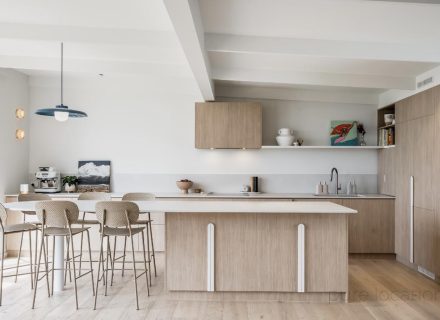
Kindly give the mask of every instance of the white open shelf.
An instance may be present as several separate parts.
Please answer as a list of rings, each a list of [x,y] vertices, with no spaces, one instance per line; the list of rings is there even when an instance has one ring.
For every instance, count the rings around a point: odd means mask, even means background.
[[[390,146],[283,146],[269,145],[265,145],[267,146],[262,146],[262,149],[330,149],[334,150],[338,149],[343,150],[351,149],[356,150],[376,150],[381,149],[390,148],[394,147],[394,145]]]

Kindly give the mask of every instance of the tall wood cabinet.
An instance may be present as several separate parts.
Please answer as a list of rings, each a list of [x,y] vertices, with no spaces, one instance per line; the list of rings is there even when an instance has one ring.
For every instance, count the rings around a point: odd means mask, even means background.
[[[259,103],[251,102],[208,102],[204,103],[196,103],[195,116],[195,146],[199,149],[210,149],[214,148],[225,149],[238,149],[243,148],[256,149],[261,148],[262,142],[262,108]]]
[[[435,227],[438,208],[435,204],[434,197],[438,189],[435,176],[436,170],[436,149],[440,148],[436,143],[440,134],[440,126],[436,124],[437,115],[440,111],[436,96],[440,93],[438,88],[433,88],[396,103],[396,145],[395,152],[396,212],[395,217],[396,221],[395,240],[396,254],[405,261],[413,263],[430,271],[438,273],[437,254],[437,231]]]

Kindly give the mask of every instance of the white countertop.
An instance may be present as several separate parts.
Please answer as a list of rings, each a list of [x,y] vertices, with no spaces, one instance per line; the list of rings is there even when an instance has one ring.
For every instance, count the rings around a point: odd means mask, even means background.
[[[317,196],[311,193],[266,193],[254,194],[232,193],[204,193],[200,194],[194,193],[185,194],[175,192],[177,193],[155,193],[156,197],[160,199],[170,199],[174,198],[179,199],[252,199],[340,199],[394,199],[394,196],[379,194],[364,194],[348,196],[344,194],[339,195],[331,194],[323,196]],[[53,198],[77,198],[79,194],[77,193],[54,193],[49,195]],[[111,193],[111,198],[122,198],[123,193]],[[16,197],[18,194],[9,194],[5,197]]]
[[[203,201],[167,200],[168,201],[155,200],[151,201],[137,201],[140,210],[144,212],[186,213],[295,213],[310,214],[314,213],[333,214],[350,214],[357,213],[357,211],[331,202],[307,202],[297,201],[293,202],[285,201],[238,201],[240,200]],[[2,203],[7,209],[19,211],[35,211],[35,201],[23,202]],[[97,201],[81,200],[71,200],[78,205],[80,211],[90,212],[94,212]]]

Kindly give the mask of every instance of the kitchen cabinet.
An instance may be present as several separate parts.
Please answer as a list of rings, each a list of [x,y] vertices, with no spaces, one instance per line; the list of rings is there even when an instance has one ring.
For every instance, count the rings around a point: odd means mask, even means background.
[[[396,153],[395,148],[389,148],[383,149],[378,151],[378,191],[380,194],[393,195],[393,197],[396,193],[396,183],[395,178],[396,180],[395,169],[395,155]]]
[[[354,209],[358,211],[359,214],[349,215],[349,253],[394,253],[394,199],[344,199],[341,205]]]
[[[439,129],[436,123],[436,103],[439,92],[438,88],[432,88],[396,103],[396,152],[395,157],[396,191],[395,238],[396,253],[400,259],[407,263],[413,263],[430,271],[436,271],[436,231],[434,227],[436,222],[436,207],[434,199],[435,192],[439,189],[435,186],[435,172],[436,140],[436,135]],[[411,176],[413,180],[413,186],[411,189]]]
[[[395,241],[395,220],[394,199],[364,199],[360,198],[342,199],[329,198],[327,199],[317,199],[297,200],[300,201],[328,201],[345,206],[358,211],[357,214],[350,215],[348,221],[349,249],[349,253],[394,253],[395,249],[394,245]]]
[[[205,103],[196,103],[195,110],[195,146],[199,149],[210,149],[214,148],[225,149],[236,149],[243,148],[256,149],[261,148],[262,142],[262,108],[259,103],[249,102],[209,102]]]

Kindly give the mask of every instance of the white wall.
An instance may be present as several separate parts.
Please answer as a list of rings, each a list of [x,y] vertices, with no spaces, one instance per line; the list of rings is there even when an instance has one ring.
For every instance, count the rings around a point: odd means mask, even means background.
[[[112,160],[113,176],[124,176],[124,185],[136,190],[142,182],[140,176],[151,174],[185,175],[210,174],[328,174],[332,166],[338,167],[341,173],[377,175],[377,156],[375,151],[303,151],[261,150],[198,150],[194,148],[194,103],[196,91],[180,88],[180,92],[171,87],[169,93],[166,87],[146,84],[141,78],[130,77],[118,78],[82,78],[70,77],[65,80],[65,105],[85,111],[90,115],[88,119],[72,119],[65,123],[59,123],[51,118],[31,116],[31,139],[29,173],[33,173],[40,165],[53,165],[65,173],[76,173],[77,161],[91,159]],[[375,105],[353,104],[271,101],[265,102],[268,125],[277,128],[281,120],[291,117],[292,122],[282,123],[304,131],[315,143],[325,143],[330,119],[357,119],[365,122],[370,132],[375,132],[374,126],[376,114]],[[33,76],[30,82],[30,104],[32,110],[58,104],[58,82],[45,77]],[[170,182],[169,189],[159,191],[176,191],[175,186]],[[115,180],[114,190],[127,191],[119,189]],[[268,114],[270,108],[275,115]],[[375,139],[367,137],[373,144]],[[127,181],[134,181],[131,187]]]
[[[28,80],[26,76],[18,72],[7,69],[0,69],[0,148],[1,152],[0,169],[0,196],[2,199],[5,193],[16,192],[19,188],[19,184],[27,182],[28,178],[29,141],[28,118],[29,120],[28,103]],[[19,107],[24,109],[26,113],[24,119],[18,120],[15,116],[15,110]],[[16,129],[24,129],[26,135],[24,140],[16,140],[15,135]]]

